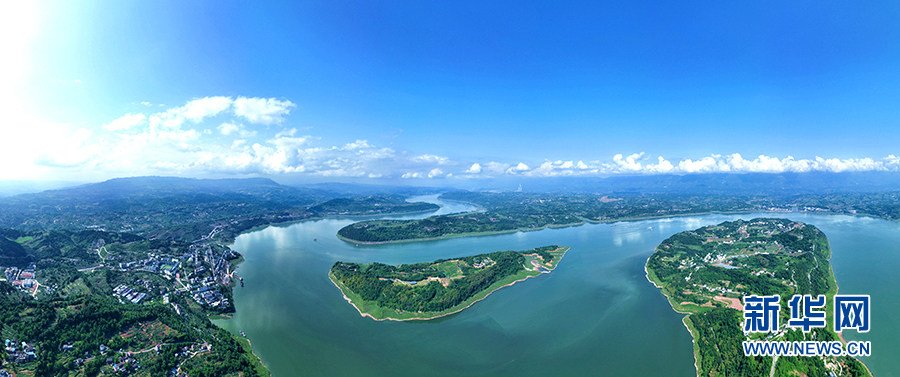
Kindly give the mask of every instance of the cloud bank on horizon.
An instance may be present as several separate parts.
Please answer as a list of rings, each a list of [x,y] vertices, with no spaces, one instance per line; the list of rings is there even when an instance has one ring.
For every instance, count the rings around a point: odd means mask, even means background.
[[[339,146],[323,145],[320,137],[304,134],[296,127],[287,126],[286,118],[297,105],[288,99],[214,96],[190,100],[183,105],[156,112],[125,114],[100,126],[37,125],[0,131],[4,140],[37,140],[0,151],[0,157],[23,162],[0,166],[3,179],[29,179],[29,171],[70,179],[74,177],[100,179],[122,176],[151,175],[210,176],[304,175],[321,179],[338,178],[385,179],[494,178],[508,176],[539,177],[673,174],[900,171],[900,157],[893,155],[880,158],[865,157],[844,159],[818,157],[806,158],[758,156],[749,160],[738,153],[713,155],[673,160],[643,152],[628,155],[616,154],[606,161],[590,155],[578,161],[539,156],[544,161],[467,161],[449,156],[422,154],[371,144],[366,140],[349,139]]]

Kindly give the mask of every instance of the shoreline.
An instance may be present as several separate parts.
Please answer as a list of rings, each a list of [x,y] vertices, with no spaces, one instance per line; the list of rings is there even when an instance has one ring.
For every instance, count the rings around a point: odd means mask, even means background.
[[[253,226],[253,227],[237,232],[231,240],[225,241],[218,241],[211,239],[209,241],[218,242],[224,245],[233,245],[236,238],[244,234],[253,232],[265,229],[269,227],[276,227],[287,226],[308,221],[314,221],[338,218],[345,218],[349,219],[375,217],[405,215],[431,212],[435,212],[441,208],[434,210],[411,211],[391,213],[381,214],[340,215],[332,215],[320,216],[276,222]]]
[[[417,238],[397,240],[381,241],[358,241],[347,238],[336,233],[337,238],[345,242],[363,245],[375,245],[392,244],[414,242],[422,242],[442,240],[457,238],[469,237],[492,236],[497,235],[512,234],[520,232],[538,231],[548,229],[560,229],[570,227],[581,226],[590,222],[580,221],[576,223],[558,225],[550,224],[537,228],[518,229],[489,232],[465,233],[446,235],[435,237]]]
[[[651,257],[648,257],[644,264],[645,278],[658,289],[659,289],[661,294],[665,297],[670,304],[670,307],[677,313],[682,314],[686,314],[685,318],[690,315],[695,313],[680,310],[676,308],[672,301],[670,297],[663,292],[663,286],[659,285],[651,279],[649,275],[649,271],[647,268],[647,263]]]
[[[219,243],[230,247],[234,245],[236,239],[241,235],[265,229],[274,226],[287,226],[308,221],[314,221],[323,220],[331,218],[360,218],[386,216],[433,212],[437,210],[424,210],[420,211],[410,211],[397,213],[364,215],[332,215],[292,220],[281,222],[270,223],[249,228],[236,233],[233,238],[225,242]],[[271,373],[260,356],[253,351],[252,343],[248,337],[239,337],[235,334],[229,331],[233,338],[239,341],[243,339],[247,341],[248,347],[250,352],[266,370],[271,376]],[[226,317],[220,318],[222,320],[233,320],[233,316],[236,314],[237,310],[231,313]],[[236,271],[238,267],[246,261],[242,254],[242,260],[238,263],[234,264],[234,270]],[[233,293],[238,284],[231,283],[230,289]],[[210,239],[213,242],[220,242],[215,240]],[[345,299],[350,300],[345,295]]]
[[[692,328],[692,324],[689,325],[690,319],[689,320],[690,313],[682,318],[682,322],[685,327],[691,335],[692,339],[692,351],[694,358],[694,365],[695,369],[699,374],[700,366],[700,359],[699,346],[695,343],[697,342],[696,337]]]
[[[577,223],[557,225],[550,224],[537,228],[533,228],[498,231],[491,231],[472,233],[463,233],[433,237],[383,241],[358,241],[338,235],[335,236],[345,242],[363,245],[376,245],[400,243],[426,241],[431,241],[465,237],[472,237],[487,236],[509,234],[520,232],[535,231],[547,229],[557,229],[588,224],[612,224],[620,222],[633,222],[695,216],[705,216],[717,214],[728,215],[762,213],[768,214],[843,215],[858,217],[867,217],[892,221],[900,221],[900,220],[893,220],[868,214],[861,214],[830,212],[818,212],[806,211],[790,212],[758,210],[760,211],[715,211],[681,214],[677,214],[616,219],[598,220],[593,220],[582,217],[576,217],[581,220]],[[474,205],[474,203],[459,201],[455,201],[457,202]]]
[[[232,338],[239,342],[242,340],[246,340],[250,354],[258,360],[260,365],[268,372],[270,377],[271,377],[271,373],[268,367],[264,363],[260,356],[253,351],[252,343],[248,337],[244,336],[239,337],[235,334],[222,327],[215,324],[211,319],[216,319],[226,321],[232,321],[237,311],[236,308],[233,312],[225,314],[219,314],[220,318],[211,318],[207,313],[207,318],[213,325],[222,329],[231,334]],[[246,260],[241,253],[241,261],[233,265],[234,271],[236,271],[238,267],[246,261]],[[237,285],[235,278],[230,285],[229,288],[232,292],[232,300],[234,300],[233,293]],[[233,245],[233,242],[228,244],[229,245]]]
[[[683,305],[680,304],[676,305],[672,298],[665,292],[664,287],[652,280],[649,273],[648,264],[650,260],[657,252],[655,248],[654,251],[647,259],[644,264],[645,278],[658,289],[663,296],[666,297],[671,307],[676,313],[683,314],[682,322],[691,335],[694,357],[695,361],[694,365],[699,377],[701,357],[697,343],[697,336],[692,328],[693,325],[689,317],[694,314],[699,313],[682,311],[677,308]],[[832,298],[838,294],[839,288],[834,273],[834,268],[830,264],[834,251],[830,248],[830,240],[827,244],[829,253],[826,262],[828,265],[828,278],[834,286],[834,292],[831,296]],[[865,363],[857,357],[851,357],[864,367],[870,377],[873,375],[871,371]],[[842,332],[836,332],[835,334],[846,347],[847,341],[845,340]],[[772,365],[773,371],[776,365],[778,357],[774,356]],[[729,305],[725,307],[741,311],[741,310]],[[713,298],[714,301],[724,302]],[[828,296],[828,291],[824,293]]]
[[[596,224],[622,222],[634,222],[668,218],[696,216],[704,216],[712,214],[782,213],[786,216],[794,215],[850,215],[854,217],[868,217],[892,221],[899,221],[865,214],[856,214],[829,212],[787,212],[765,211],[742,211],[738,212],[714,212],[685,214],[629,219],[602,221],[593,222],[585,219],[579,224],[567,225],[561,227],[579,226],[585,223]],[[428,318],[419,318],[399,319],[391,318],[377,319],[367,313],[362,313],[337,284],[331,279],[333,284],[340,290],[346,301],[352,305],[360,313],[361,317],[369,317],[376,321],[383,321],[390,320],[399,322],[417,320],[431,320],[458,313],[468,308],[487,297],[498,289],[513,285],[534,276],[528,276],[503,286],[496,288],[483,297],[458,310]],[[514,233],[520,231],[543,230],[550,226],[540,228],[478,234],[463,234],[446,237],[423,239],[416,239],[370,243],[358,242],[362,244],[374,244],[428,241],[455,238],[485,236]],[[330,218],[343,218],[389,216],[387,215],[361,215],[359,216],[334,216],[302,219],[279,223],[270,223],[242,231],[235,235],[235,239],[241,235],[272,226],[285,226],[306,221],[315,221]],[[662,289],[658,284],[650,279],[649,272],[645,261],[644,269],[646,279],[657,288]],[[696,339],[685,321],[686,316],[681,320],[692,336],[692,343],[696,344]],[[673,311],[680,314],[691,314],[688,312],[682,312],[673,307]],[[871,372],[866,364],[860,361],[860,362],[871,376]],[[699,361],[695,353],[695,370]],[[227,243],[227,245],[234,245],[234,239]],[[337,236],[347,242],[356,242],[347,240]],[[429,212],[427,211],[419,211],[414,213]],[[670,301],[668,296],[661,292]],[[840,334],[843,342],[843,334]],[[254,352],[254,356],[258,357]]]
[[[563,254],[554,266],[546,272],[541,272],[537,270],[527,270],[525,271],[536,272],[535,276],[530,274],[520,279],[518,279],[489,291],[483,297],[476,299],[463,307],[454,310],[446,313],[436,312],[438,315],[427,317],[399,318],[395,318],[388,316],[384,318],[376,318],[371,314],[363,312],[357,305],[353,303],[339,283],[329,270],[329,280],[341,291],[343,298],[357,310],[362,317],[369,317],[376,321],[395,321],[399,322],[414,321],[424,321],[431,320],[459,313],[472,306],[476,303],[485,299],[495,292],[503,288],[515,285],[517,283],[551,272],[556,269],[567,251],[571,248],[566,246]],[[546,269],[547,266],[542,267]]]

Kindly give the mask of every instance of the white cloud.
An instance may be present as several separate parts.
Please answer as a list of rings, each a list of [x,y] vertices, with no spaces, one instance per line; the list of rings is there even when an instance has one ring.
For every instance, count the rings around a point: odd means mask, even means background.
[[[283,122],[283,116],[289,114],[289,108],[296,106],[289,101],[279,101],[274,99],[239,97],[235,99],[224,96],[211,96],[196,99],[189,101],[184,105],[153,114],[148,117],[151,130],[166,129],[179,129],[187,121],[197,124],[210,117],[214,117],[227,112],[245,119],[251,123],[268,125]],[[241,126],[245,131],[236,130],[232,127],[220,127],[220,131],[227,132],[232,131],[244,137],[252,136],[253,131],[247,131]],[[237,121],[225,122],[237,126]],[[143,101],[142,105],[151,106],[149,102]]]
[[[586,164],[582,161],[575,162],[571,160],[567,161],[560,160],[554,161],[547,160],[539,166],[530,170],[525,169],[523,174],[527,176],[536,177],[571,176],[596,174],[598,170]],[[508,172],[513,175],[517,169],[523,169],[522,165],[514,168],[510,168]]]
[[[642,169],[642,165],[638,160],[643,157],[644,153],[643,152],[638,154],[633,154],[625,158],[624,159],[622,154],[617,154],[613,157],[613,161],[616,165],[619,170],[627,172],[629,171],[634,172],[640,172]]]
[[[33,143],[12,144],[0,152],[0,160],[26,162],[21,164],[0,164],[0,176],[15,179],[47,176],[85,179],[85,173],[105,177],[130,175],[174,174],[195,175],[301,174],[325,177],[356,177],[378,179],[407,178],[489,178],[507,175],[532,177],[667,174],[813,172],[900,171],[900,157],[892,155],[879,159],[866,157],[845,159],[824,157],[802,158],[761,155],[748,159],[737,153],[702,156],[671,160],[645,153],[616,154],[602,161],[590,159],[551,159],[510,163],[499,161],[463,163],[434,153],[411,153],[375,145],[364,139],[347,139],[331,146],[321,143],[320,137],[300,134],[296,128],[269,127],[265,125],[283,123],[294,104],[289,101],[259,98],[213,96],[190,100],[183,105],[152,113],[129,113],[91,130],[87,127],[41,123],[25,117],[14,118],[24,127],[0,128],[0,140],[35,140]]]
[[[710,172],[719,172],[724,169],[727,170],[730,166],[726,164],[718,164],[715,158],[711,157],[705,157],[693,162],[690,158],[679,162],[677,169],[681,172],[687,173]]]
[[[240,127],[237,125],[230,123],[222,123],[218,128],[223,135],[230,135],[238,133],[240,131]]]
[[[235,135],[242,137],[251,137],[256,135],[258,133],[255,131],[248,131],[242,124],[226,123],[221,124],[218,128],[221,134],[226,136]]]
[[[429,164],[433,164],[444,165],[450,162],[449,158],[445,157],[438,156],[436,155],[427,154],[419,156],[413,158],[413,161]]]
[[[151,106],[151,103],[150,103],[146,101],[139,102],[143,105],[146,106]]]
[[[42,137],[42,142],[45,147],[33,160],[34,164],[42,166],[62,168],[68,168],[81,166],[87,163],[96,155],[100,152],[100,148],[90,143],[93,132],[84,128],[73,130],[66,125],[56,125],[51,127],[47,130],[52,130],[52,134],[47,134]]]
[[[645,169],[649,173],[653,173],[662,174],[671,173],[675,167],[667,160],[660,156],[656,165],[648,164]]]
[[[296,127],[291,129],[286,129],[276,133],[275,138],[279,138],[283,136],[292,136],[296,135],[297,131]]]
[[[525,172],[531,169],[525,164],[520,162],[515,166],[508,168],[506,171],[507,174],[513,174]]]
[[[82,84],[82,81],[80,79],[76,79],[74,80],[73,81],[73,82],[78,84]]]
[[[372,148],[372,146],[368,144],[368,140],[357,140],[353,142],[346,144],[343,148],[343,149],[348,150],[358,150]]]
[[[256,98],[238,97],[234,102],[234,111],[235,115],[242,117],[253,123],[268,125],[275,124],[280,124],[283,120],[283,116],[288,115],[291,108],[297,106],[288,100],[282,101],[271,98],[267,99],[261,98]]]
[[[106,130],[113,131],[126,130],[139,124],[143,123],[147,118],[146,116],[140,113],[136,114],[131,114],[129,113],[103,126]]]
[[[535,177],[576,176],[641,175],[656,174],[748,173],[819,172],[880,171],[900,171],[900,157],[893,155],[877,160],[870,158],[844,159],[816,157],[812,159],[797,159],[792,156],[781,158],[761,155],[751,160],[744,159],[740,154],[720,155],[716,154],[698,158],[689,158],[673,162],[661,156],[656,157],[656,163],[650,163],[646,153],[637,153],[626,156],[619,154],[614,155],[609,162],[594,161],[590,163],[558,160],[554,161],[548,160],[533,169],[522,163],[515,166],[494,162],[482,170],[495,174],[522,175]],[[461,173],[472,173],[471,168]]]
[[[340,147],[335,146],[328,148],[309,146],[318,138],[310,136],[294,137],[295,132],[280,132],[274,138],[249,146],[238,144],[232,145],[232,150],[225,153],[208,150],[201,154],[193,166],[199,169],[227,173],[262,173],[266,174],[299,173],[329,177],[385,177],[394,174],[393,170],[403,157],[390,148],[379,148],[370,144],[365,140],[357,140]]]
[[[494,174],[503,174],[511,165],[509,164],[492,161],[485,164],[483,168],[483,171]]]
[[[180,115],[196,123],[207,117],[215,116],[231,107],[233,100],[229,97],[217,96],[215,97],[207,97],[193,100],[177,110]]]

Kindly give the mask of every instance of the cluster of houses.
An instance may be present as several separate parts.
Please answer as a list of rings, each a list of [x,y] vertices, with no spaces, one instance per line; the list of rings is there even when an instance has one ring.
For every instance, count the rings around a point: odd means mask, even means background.
[[[208,244],[192,244],[189,249],[191,253],[175,256],[152,253],[148,253],[146,259],[143,260],[117,264],[121,271],[131,271],[138,270],[159,273],[169,279],[174,278],[186,283],[184,287],[198,303],[211,307],[224,307],[228,306],[228,301],[215,287],[220,284],[227,285],[231,283],[230,270],[231,264],[229,260],[239,256],[228,248],[222,253],[218,253]],[[147,293],[139,293],[125,285],[121,285],[115,289],[115,294],[123,297],[135,303],[139,303],[147,297]],[[165,296],[166,291],[162,290],[160,294]],[[154,287],[146,287],[152,292]],[[187,266],[195,266],[191,270]]]
[[[123,284],[121,284],[114,289],[114,295],[120,296],[129,301],[133,303],[138,304],[148,296],[148,293],[138,292],[127,286]]]
[[[775,273],[771,271],[768,271],[764,268],[758,271],[751,272],[751,275],[757,276],[766,275],[773,277],[775,276]]]
[[[17,279],[19,271],[20,270],[16,267],[9,267],[4,270],[4,275],[7,281],[13,281]]]
[[[4,277],[19,289],[26,292],[31,293],[37,283],[35,279],[36,275],[35,266],[33,262],[26,269],[22,270],[16,267],[12,267],[4,269]]]
[[[485,258],[485,259],[473,265],[474,268],[481,268],[492,265],[495,263],[489,258]]]
[[[199,303],[207,305],[211,307],[224,307],[228,305],[228,299],[223,296],[215,287],[205,286],[191,292],[193,299]]]
[[[742,292],[735,291],[729,288],[719,287],[714,287],[708,286],[705,284],[700,284],[699,287],[700,288],[707,290],[711,292],[718,292],[722,294],[730,293],[733,294],[742,294]],[[695,284],[694,286],[699,286]]]
[[[129,372],[140,368],[139,361],[133,358],[130,353],[124,357],[120,358],[118,364],[112,359],[109,358],[106,360],[108,365],[112,367],[113,371],[117,373],[122,372]]]
[[[20,344],[17,339],[9,340],[11,339],[5,339],[5,350],[8,356],[10,362],[24,363],[36,359],[36,351],[34,346],[29,345],[23,341]]]
[[[105,362],[114,372],[119,373],[119,372],[128,373],[140,368],[140,361],[133,358],[133,353],[127,352],[122,356],[118,357],[118,361],[112,358],[106,358]],[[94,357],[88,357],[88,353],[85,353],[85,358],[78,358],[73,361],[75,365],[79,367],[94,359]],[[99,348],[101,356],[105,355],[111,350],[108,346],[100,344]],[[74,349],[75,346],[67,343],[61,346],[63,352],[68,352]],[[157,345],[157,353],[159,352]],[[121,348],[118,352],[122,352]]]
[[[148,258],[143,260],[124,263],[119,263],[119,269],[125,271],[142,270],[157,273],[161,272],[169,276],[174,275],[181,263],[178,258],[172,258],[152,253],[148,253]],[[190,258],[190,255],[185,255],[180,258]]]

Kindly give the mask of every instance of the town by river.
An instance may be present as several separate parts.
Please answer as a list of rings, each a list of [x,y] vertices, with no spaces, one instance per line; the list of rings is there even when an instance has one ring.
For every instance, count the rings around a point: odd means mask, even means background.
[[[845,330],[846,340],[872,341],[872,355],[861,359],[877,377],[900,375],[900,296],[893,290],[900,286],[900,223],[871,218],[797,213],[762,213],[735,215],[710,215],[580,226],[501,235],[382,245],[357,245],[336,239],[338,229],[361,219],[327,219],[266,228],[239,236],[232,247],[246,258],[237,271],[246,285],[235,289],[236,313],[232,319],[214,321],[237,335],[242,330],[251,341],[254,351],[275,376],[428,376],[642,375],[695,376],[691,337],[662,294],[645,278],[644,263],[661,241],[675,233],[740,218],[784,217],[817,225],[829,238],[833,249],[832,263],[841,294],[871,294],[871,331],[861,334]],[[432,321],[380,322],[359,315],[326,276],[334,261],[395,264],[423,262],[501,250],[522,250],[553,244],[572,247],[555,271],[498,291],[460,313]],[[441,204],[440,214],[473,210],[471,206],[426,196],[413,199]],[[421,218],[435,214],[431,213],[387,218]]]

